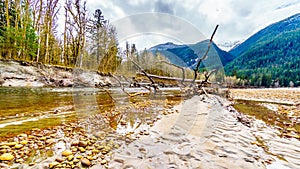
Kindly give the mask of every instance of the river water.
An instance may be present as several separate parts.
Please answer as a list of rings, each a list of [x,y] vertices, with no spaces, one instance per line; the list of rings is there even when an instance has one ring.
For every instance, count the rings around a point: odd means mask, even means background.
[[[39,88],[13,87],[0,87],[0,138],[10,137],[10,136],[36,128],[44,128],[57,125],[67,121],[75,121],[91,115],[97,113],[112,109],[117,106],[145,100],[163,100],[175,93],[176,93],[176,89],[166,89],[157,95],[137,96],[133,98],[129,98],[123,91],[117,88],[104,90],[95,88]],[[140,89],[126,89],[129,93],[138,92],[148,92]]]

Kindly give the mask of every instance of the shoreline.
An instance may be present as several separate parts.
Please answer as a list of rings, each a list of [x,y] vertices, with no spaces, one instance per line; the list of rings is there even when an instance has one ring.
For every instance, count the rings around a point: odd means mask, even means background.
[[[0,86],[9,87],[72,87],[76,86],[89,87],[105,87],[118,86],[118,82],[115,81],[115,79],[108,75],[105,75],[96,71],[89,71],[77,68],[68,68],[57,66],[46,65],[39,63],[31,63],[14,61],[6,60],[0,60]]]

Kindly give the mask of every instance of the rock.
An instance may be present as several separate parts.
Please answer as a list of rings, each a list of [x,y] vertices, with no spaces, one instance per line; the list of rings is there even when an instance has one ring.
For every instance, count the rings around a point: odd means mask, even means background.
[[[18,136],[23,137],[27,137],[27,134],[21,134]]]
[[[11,147],[16,145],[18,143],[16,142],[10,142],[6,144],[6,145]]]
[[[72,155],[72,151],[68,150],[66,150],[62,152],[62,156],[67,156]]]
[[[44,141],[48,138],[44,137],[41,137],[40,140],[42,141]]]
[[[92,153],[96,154],[100,152],[98,151],[100,150],[94,149],[93,148]]]
[[[16,163],[23,163],[25,161],[22,159],[18,159],[17,158]]]
[[[84,166],[90,166],[91,164],[90,160],[89,160],[86,158],[82,158],[81,160],[81,164]]]
[[[74,159],[74,156],[72,155],[70,155],[66,158],[70,161]]]
[[[71,146],[78,146],[79,142],[80,141],[73,141],[71,144]]]
[[[85,147],[89,144],[85,141],[80,141],[78,144],[79,147]]]
[[[297,132],[297,131],[294,127],[292,128],[288,128],[285,130],[290,131]]]
[[[10,153],[5,153],[1,155],[0,158],[1,161],[10,161],[14,159],[14,156]]]
[[[28,141],[26,140],[24,140],[19,143],[23,145],[29,144],[28,143]]]
[[[14,147],[17,149],[19,149],[23,147],[23,144],[16,144]]]
[[[55,142],[54,139],[47,139],[45,142],[47,145],[52,144]]]
[[[56,162],[53,162],[49,164],[49,168],[51,169],[60,164],[61,163],[54,161]]]
[[[81,153],[85,152],[86,151],[85,148],[81,147],[78,148]]]
[[[101,165],[107,164],[107,160],[103,159],[105,160],[101,160],[100,164],[101,162]]]
[[[58,158],[60,157],[57,158],[54,160],[60,163],[64,161],[64,159],[62,158]]]
[[[0,149],[9,149],[10,147],[6,145],[4,145],[0,147]]]
[[[35,162],[32,162],[27,165],[32,166],[36,164]]]
[[[36,137],[31,135],[30,135],[29,134],[28,139],[34,139]]]

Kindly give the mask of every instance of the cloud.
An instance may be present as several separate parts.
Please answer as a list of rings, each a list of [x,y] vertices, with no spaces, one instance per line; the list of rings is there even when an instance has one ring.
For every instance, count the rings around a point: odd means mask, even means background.
[[[132,0],[128,1],[120,0],[87,0],[88,7],[93,9],[100,8],[103,12],[105,18],[114,21],[137,14],[153,12],[167,13],[186,21],[186,24],[192,25],[208,38],[209,38],[216,24],[220,25],[219,29],[214,39],[215,43],[220,43],[231,42],[239,40],[244,40],[254,33],[274,22],[281,20],[299,12],[300,6],[300,0],[289,0],[288,2],[285,0],[247,0],[249,1],[241,0],[163,0]],[[161,18],[161,21],[157,22],[153,22],[148,19],[142,18],[137,18],[134,20],[129,20],[132,25],[128,25],[127,30],[132,29],[132,31],[137,31],[144,30],[148,27],[157,28],[165,34],[180,33],[180,31],[187,32],[179,23],[166,20],[166,18]],[[137,46],[144,47],[143,44],[137,44]]]
[[[174,14],[174,9],[173,5],[169,2],[164,1],[160,0],[158,0],[157,2],[156,0],[154,11],[157,12],[172,14]]]

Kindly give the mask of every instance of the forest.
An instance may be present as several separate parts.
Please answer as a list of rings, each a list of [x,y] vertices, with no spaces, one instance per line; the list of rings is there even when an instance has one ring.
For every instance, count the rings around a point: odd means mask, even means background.
[[[161,55],[152,53],[145,50],[138,52],[135,44],[130,44],[126,41],[126,45],[123,50],[119,45],[117,37],[117,31],[104,16],[100,9],[96,9],[92,15],[86,6],[86,1],[76,0],[49,0],[45,1],[41,0],[2,0],[0,3],[0,20],[1,24],[0,31],[0,59],[31,62],[35,62],[50,65],[91,70],[100,72],[103,74],[120,73],[125,74],[130,76],[136,73],[136,68],[130,60],[133,60],[143,67],[147,72],[159,75],[181,77],[181,70],[171,65],[165,64],[159,61],[168,61],[165,57]],[[192,70],[186,68],[186,77],[193,77]],[[59,25],[59,21],[63,16],[64,25]]]
[[[65,66],[66,67],[77,67],[102,71],[105,72],[114,72],[120,61],[118,45],[115,28],[104,18],[102,11],[98,8],[91,16],[86,6],[86,1],[76,0],[68,0],[64,1],[54,0],[1,0],[0,5],[0,20],[1,24],[0,31],[0,57],[4,59],[33,62],[37,62],[45,64]],[[58,25],[58,19],[64,16],[64,25]]]

